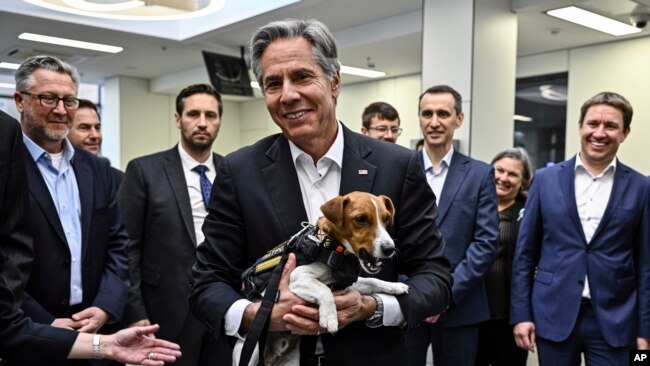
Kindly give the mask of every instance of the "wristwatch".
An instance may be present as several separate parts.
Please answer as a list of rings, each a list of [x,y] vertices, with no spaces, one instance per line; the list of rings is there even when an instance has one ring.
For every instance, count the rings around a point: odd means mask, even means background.
[[[375,328],[383,326],[383,319],[384,311],[383,302],[381,299],[381,297],[376,294],[370,294],[369,296],[373,297],[376,301],[377,305],[375,312],[371,316],[367,318],[365,322],[367,327],[371,328]]]

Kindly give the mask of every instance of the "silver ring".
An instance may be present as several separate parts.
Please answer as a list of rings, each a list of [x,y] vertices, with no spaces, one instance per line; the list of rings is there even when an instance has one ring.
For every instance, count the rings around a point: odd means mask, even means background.
[[[147,355],[147,359],[152,360],[154,360],[154,352],[149,352]]]

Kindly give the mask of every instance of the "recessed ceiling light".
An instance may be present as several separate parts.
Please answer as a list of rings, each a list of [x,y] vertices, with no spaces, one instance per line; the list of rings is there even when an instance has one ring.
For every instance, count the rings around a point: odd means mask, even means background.
[[[531,117],[522,115],[518,115],[516,114],[513,119],[516,121],[526,122],[530,122],[534,119]]]
[[[11,83],[6,83],[0,82],[0,88],[16,89],[15,88],[15,84]]]
[[[341,70],[340,68],[341,73],[371,78],[383,77],[387,74],[384,72],[353,67],[341,65]]]
[[[616,36],[631,34],[640,32],[642,30],[627,24],[583,9],[573,6],[547,11],[548,15],[590,28]]]
[[[121,47],[81,41],[62,38],[28,33],[23,33],[18,36],[19,39],[52,44],[92,50],[110,53],[118,53],[124,49]]]
[[[20,64],[14,63],[4,62],[0,62],[0,68],[2,68],[16,70],[19,68]]]

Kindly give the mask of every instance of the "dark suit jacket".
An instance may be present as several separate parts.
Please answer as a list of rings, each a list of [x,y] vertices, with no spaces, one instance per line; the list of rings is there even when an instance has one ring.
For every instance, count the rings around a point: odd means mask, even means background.
[[[497,255],[499,231],[499,217],[493,169],[490,165],[470,158],[456,151],[453,154],[441,195],[438,201],[439,213],[436,222],[446,242],[445,255],[451,263],[454,281],[453,286],[453,306],[441,317],[441,325],[451,327],[475,324],[489,319],[489,312],[485,282],[485,277]],[[418,156],[424,168],[422,157],[423,151]]]
[[[298,232],[307,217],[294,164],[291,157],[288,141],[283,135],[273,135],[225,157],[219,167],[209,205],[209,213],[202,227],[207,239],[197,250],[197,263],[193,270],[195,285],[190,301],[194,315],[209,326],[217,337],[223,337],[223,316],[233,303],[243,297],[240,293],[242,271],[268,250]],[[425,181],[415,153],[396,145],[379,141],[354,133],[343,126],[344,149],[340,195],[355,191],[364,191],[390,196],[396,209],[395,222],[389,233],[396,238],[397,254],[391,261],[386,261],[377,277],[396,282],[398,273],[408,274],[409,294],[396,296],[409,327],[416,325],[429,315],[442,311],[448,305],[451,285],[448,262],[443,257],[444,243],[435,223],[437,212],[434,196]],[[345,327],[334,336],[326,334],[323,339],[328,364],[356,365],[361,364],[388,365],[404,364],[408,358],[405,345],[405,330],[397,327],[383,327],[371,329],[360,322]]]
[[[121,318],[128,291],[128,262],[126,250],[128,239],[122,220],[122,215],[118,207],[114,185],[109,164],[105,161],[82,149],[75,149],[72,165],[76,176],[81,203],[82,257],[83,308],[94,306],[101,308],[111,316],[113,321]],[[34,261],[23,304],[24,312],[37,322],[50,324],[56,317],[69,317],[67,310],[69,306],[70,289],[70,253],[66,238],[53,201],[43,178],[36,164],[25,147],[25,158],[30,196],[30,220],[32,233],[34,237]]]
[[[25,167],[22,159],[23,153],[22,133],[18,122],[10,116],[0,111],[0,160],[0,241],[2,245],[2,250],[9,259],[1,268],[0,274],[9,290],[14,293],[15,299],[19,299],[28,280],[30,267],[33,257],[33,245],[26,213],[26,203],[27,187],[25,183]]]
[[[23,154],[22,134],[16,120],[0,110],[0,271],[2,275],[0,279],[0,358],[19,361],[23,363],[65,358],[77,336],[77,332],[35,324],[15,307],[13,294],[5,283],[6,278],[15,276],[7,274],[12,266],[4,255],[9,251],[14,257],[17,251],[10,248],[17,246],[19,253],[24,253],[25,257],[20,263],[29,264],[31,256],[31,240],[26,240],[29,236],[25,229],[23,220],[27,217],[27,193]]]
[[[135,159],[127,166],[126,177],[120,190],[119,197],[120,205],[124,212],[125,224],[131,240],[129,246],[130,276],[131,286],[123,320],[127,324],[147,318],[161,326],[158,336],[165,339],[175,339],[190,313],[188,300],[191,290],[191,269],[196,260],[196,238],[188,190],[177,145],[169,150]],[[213,157],[216,167],[222,156],[213,153]]]
[[[594,312],[604,338],[613,347],[629,347],[635,344],[636,337],[650,338],[650,180],[618,161],[611,196],[599,225],[590,243],[586,241],[576,206],[574,182],[575,158],[538,171],[533,181],[520,230],[514,261],[511,303],[511,323],[533,321],[538,336],[556,342],[564,341],[574,328],[579,311],[585,276],[587,274]]]

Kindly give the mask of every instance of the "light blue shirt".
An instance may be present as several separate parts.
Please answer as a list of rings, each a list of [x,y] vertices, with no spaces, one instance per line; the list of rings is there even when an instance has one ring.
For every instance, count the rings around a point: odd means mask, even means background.
[[[50,154],[31,140],[27,135],[23,134],[23,140],[31,156],[35,162],[45,182],[57,211],[67,242],[71,254],[70,280],[70,305],[75,305],[81,303],[83,298],[81,265],[82,245],[81,218],[81,210],[80,197],[75,174],[71,164],[74,153],[74,149],[68,140],[64,139],[62,152],[60,157],[55,154]],[[44,243],[37,243],[37,245],[44,245]]]
[[[423,161],[427,181],[435,195],[437,205],[440,206],[441,192],[443,188],[454,151],[453,146],[442,159],[438,169],[435,169],[424,148],[422,149]]]

